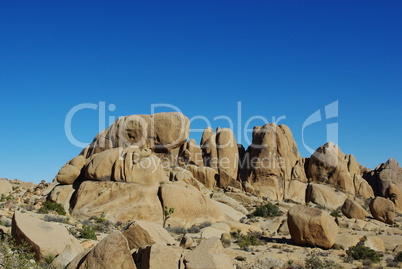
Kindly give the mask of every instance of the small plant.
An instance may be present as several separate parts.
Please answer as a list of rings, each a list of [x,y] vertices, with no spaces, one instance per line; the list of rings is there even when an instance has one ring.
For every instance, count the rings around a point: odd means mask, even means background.
[[[234,232],[233,231],[232,236],[237,239],[236,242],[238,246],[242,249],[247,251],[251,249],[250,248],[251,245],[256,246],[260,245],[260,241],[259,238],[261,237],[260,234],[254,233],[249,233],[246,235],[241,234],[241,231],[239,230],[236,231],[238,232]]]
[[[164,208],[164,215],[163,226],[165,229],[166,223],[166,222],[170,217],[170,215],[174,213],[174,208],[172,207],[168,208],[166,205]]]
[[[394,259],[395,261],[402,262],[402,251],[400,252],[398,252]]]
[[[48,214],[44,216],[43,220],[49,222],[55,222],[64,223],[64,222],[67,218],[64,216]]]
[[[97,240],[97,237],[95,232],[93,228],[93,227],[85,225],[84,225],[81,232],[81,238],[88,239]]]
[[[60,215],[66,215],[66,213],[62,205],[58,203],[49,201],[46,201],[42,203],[42,207],[38,210],[40,213],[48,213],[54,211],[58,213]]]
[[[289,265],[291,265],[295,262],[293,260],[289,259],[287,263]]]
[[[278,206],[268,202],[268,203],[264,205],[258,206],[253,214],[254,216],[269,217],[279,216],[283,215],[283,213],[279,208]]]
[[[106,221],[106,217],[105,219],[106,215],[103,211],[98,219],[97,217],[96,223],[97,222],[98,223],[105,223]]]
[[[187,229],[188,233],[199,233],[200,231],[200,227],[196,225],[191,226],[188,230]]]
[[[374,262],[380,262],[380,257],[378,252],[368,247],[364,246],[364,244],[361,244],[359,243],[355,246],[349,247],[349,248],[346,252],[349,257],[350,255],[353,259],[358,260],[366,260],[366,259],[370,260]]]
[[[53,254],[50,254],[45,257],[44,258],[44,262],[49,265],[54,261],[55,257]]]
[[[317,253],[313,252],[312,252],[308,254],[305,260],[305,268],[308,269],[322,269],[327,268],[326,264],[318,257]]]
[[[31,247],[25,242],[20,243],[22,244],[17,244],[11,236],[6,234],[4,239],[0,240],[0,255],[1,259],[0,260],[1,268],[26,269],[30,268],[37,269],[41,268],[35,263],[31,261],[34,259],[35,255],[31,250]]]
[[[340,218],[342,216],[340,210],[338,209],[334,210],[329,214],[333,217],[336,218]]]
[[[170,226],[166,228],[166,230],[172,233],[177,234],[185,234],[187,233],[187,229],[184,227],[170,227]]]

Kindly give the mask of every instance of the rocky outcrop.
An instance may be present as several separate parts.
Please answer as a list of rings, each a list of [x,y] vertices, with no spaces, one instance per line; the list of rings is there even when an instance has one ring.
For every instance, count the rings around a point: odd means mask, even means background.
[[[178,247],[169,247],[165,245],[156,244],[152,245],[146,246],[140,248],[133,256],[137,267],[137,269],[157,269],[164,268],[175,269],[179,269],[181,254],[182,256],[182,250]]]
[[[73,184],[76,179],[80,176],[82,169],[86,163],[86,160],[84,156],[79,155],[72,159],[63,166],[60,170],[56,176],[55,180],[61,184]]]
[[[302,205],[291,207],[287,214],[287,221],[290,234],[292,239],[296,244],[305,245],[307,244],[320,247],[327,249],[331,248],[334,243],[338,233],[339,227],[331,216],[327,213],[321,210]]]
[[[163,152],[179,148],[187,141],[189,134],[189,119],[181,113],[173,112],[167,113],[158,113],[151,115],[134,115],[121,117],[117,120],[108,128],[98,134],[90,145],[84,149],[81,153],[84,157],[88,158],[98,153],[108,149],[122,147],[129,145],[137,146],[140,149],[151,149],[157,152]]]
[[[108,236],[97,244],[94,248],[87,253],[83,258],[79,256],[74,259],[67,268],[70,269],[78,269],[111,268],[136,268],[136,266],[129,250],[127,240],[120,232],[116,231]]]
[[[188,165],[190,164],[198,166],[203,166],[202,150],[201,149],[196,143],[197,142],[193,139],[189,139],[186,143],[183,144],[180,154],[180,156],[179,160],[181,165]]]
[[[373,217],[378,220],[384,222],[388,224],[392,224],[394,223],[395,215],[395,207],[393,202],[385,198],[377,196],[379,197],[377,197],[371,201],[369,205],[370,211]]]
[[[367,217],[367,213],[366,210],[357,203],[351,199],[349,198],[347,199],[346,199],[341,209],[343,214],[347,217],[349,218],[360,219],[364,219]]]
[[[58,203],[62,205],[66,212],[70,212],[70,201],[75,191],[75,190],[72,185],[58,185],[53,188],[53,190],[49,193],[48,198],[50,201]]]
[[[213,190],[216,185],[216,181],[217,183],[219,179],[219,173],[214,169],[210,167],[200,167],[193,165],[189,165],[188,164],[187,169],[192,173],[193,177],[203,184],[207,188],[211,190]]]
[[[130,183],[103,181],[84,181],[79,187],[73,198],[73,204],[71,213],[74,218],[81,219],[87,219],[93,216],[98,217],[104,212],[109,220],[115,222],[119,221],[125,223],[135,220],[142,220],[162,224],[163,215],[162,207],[158,197],[158,190],[159,186],[150,186],[134,183]]]
[[[306,200],[307,187],[308,185],[307,183],[303,183],[297,180],[294,180],[286,182],[285,181],[284,201],[289,201],[300,204],[305,204]]]
[[[262,197],[265,196],[273,200],[281,200],[283,195],[283,180],[291,180],[293,167],[298,163],[301,163],[301,158],[291,132],[287,126],[270,123],[261,127],[257,126],[253,128],[252,143],[247,150],[245,157],[245,166],[241,175],[243,181],[251,182],[255,190],[254,193]],[[301,170],[296,168],[297,171],[293,172],[293,178],[299,178],[306,180]]]
[[[0,179],[0,195],[5,195],[11,192],[12,190],[12,185],[7,181],[9,180],[6,180]]]
[[[232,269],[233,265],[229,257],[224,253],[224,249],[220,240],[216,237],[212,237],[203,241],[191,252],[184,257],[184,263],[186,269],[199,269],[203,268],[216,269]]]
[[[224,220],[224,214],[211,200],[200,192],[194,187],[183,182],[176,182],[172,183],[168,183],[161,185],[159,193],[163,207],[174,208],[174,212],[167,221],[167,224],[174,226],[189,227],[192,225],[201,223],[207,221],[214,223],[215,222]]]
[[[50,254],[57,255],[63,252],[66,246],[70,244],[75,248],[79,248],[80,246],[79,241],[71,235],[69,233],[66,228],[59,224],[46,222],[40,220],[27,214],[20,213],[19,211],[15,211],[12,221],[12,235],[18,244],[23,241],[27,242],[35,254],[36,259],[40,260],[49,255]]]
[[[141,247],[155,244],[170,245],[175,245],[175,240],[170,236],[168,232],[159,225],[153,223],[141,221],[133,221],[123,232],[123,234],[126,238],[128,242],[130,250],[133,249],[138,249]]]
[[[322,184],[309,184],[307,188],[307,202],[311,202],[326,208],[334,210],[343,205],[345,200],[347,199],[347,195],[342,192],[334,190],[332,187]]]

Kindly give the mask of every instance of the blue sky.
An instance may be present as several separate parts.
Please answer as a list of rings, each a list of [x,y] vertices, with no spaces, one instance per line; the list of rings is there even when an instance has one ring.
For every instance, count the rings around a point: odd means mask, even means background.
[[[96,105],[105,104],[106,126],[108,118],[134,114],[150,114],[152,104],[169,104],[177,107],[188,117],[202,116],[208,118],[213,127],[228,127],[227,121],[214,117],[225,116],[232,118],[238,141],[247,146],[247,136],[238,137],[238,129],[242,131],[247,120],[256,115],[270,120],[283,116],[279,123],[289,125],[303,157],[311,156],[302,143],[302,126],[306,119],[319,109],[324,119],[304,129],[305,144],[314,149],[327,142],[327,124],[338,124],[338,143],[343,153],[352,153],[360,163],[372,169],[392,156],[401,163],[402,101],[402,16],[402,1],[264,1],[14,1],[0,1],[0,90],[2,94],[0,105],[1,132],[0,177],[17,178],[26,181],[52,180],[62,165],[82,151],[67,140],[64,127],[66,115],[73,107],[85,103]],[[72,122],[72,132],[77,140],[88,144],[99,131],[99,110],[85,109],[75,113]],[[325,119],[324,107],[338,100],[338,113],[336,118]],[[192,129],[205,128],[205,123],[194,119]],[[263,125],[262,120],[255,119],[248,126]],[[199,143],[200,133],[195,131],[190,135]],[[173,110],[166,107],[157,107],[156,112]],[[241,118],[239,126],[238,109],[241,101]],[[110,103],[116,107],[112,112],[108,108]]]

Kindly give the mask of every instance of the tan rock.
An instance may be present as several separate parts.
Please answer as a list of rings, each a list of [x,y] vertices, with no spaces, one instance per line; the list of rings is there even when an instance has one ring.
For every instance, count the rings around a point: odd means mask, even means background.
[[[230,233],[231,230],[228,224],[224,223],[216,223],[208,227],[206,227],[201,229],[201,234],[203,238],[217,237],[220,238],[222,234],[226,233]]]
[[[88,269],[115,268],[136,268],[136,266],[129,250],[127,240],[120,232],[116,231],[111,234],[101,241],[91,250],[82,258],[79,256],[75,258],[67,268]],[[77,266],[73,267],[71,266],[77,264]]]
[[[375,250],[377,251],[384,252],[386,251],[383,240],[379,237],[377,236],[368,236],[366,241],[364,243],[365,246]]]
[[[193,165],[189,165],[188,164],[187,169],[192,173],[193,177],[203,184],[207,188],[213,190],[219,178],[219,174],[218,174],[217,170],[210,167],[200,167]]]
[[[77,244],[73,245],[72,244],[68,244],[64,249],[55,259],[52,263],[53,266],[57,268],[63,268],[67,265],[78,255],[82,252],[84,251],[84,249],[81,245]]]
[[[317,246],[326,249],[331,248],[334,243],[339,230],[339,228],[332,217],[327,213],[318,209],[302,205],[297,205],[290,209],[287,214],[288,218],[287,221],[292,240],[297,244],[303,245],[307,244]]]
[[[359,205],[359,204],[352,200],[348,198],[349,199],[346,199],[342,207],[342,212],[346,217],[351,218],[358,219],[362,219],[364,220],[366,218],[367,214],[366,210]]]
[[[167,183],[162,185],[159,191],[163,207],[174,208],[174,212],[167,221],[166,223],[172,226],[184,226],[188,227],[208,221],[212,223],[224,220],[224,213],[208,198],[191,185],[188,185],[183,182],[175,182],[173,183]]]
[[[188,235],[184,235],[181,240],[180,242],[180,246],[187,249],[191,247],[192,247],[193,243],[193,241],[192,237]]]
[[[166,230],[159,225],[150,222],[140,221],[133,221],[123,232],[123,234],[127,239],[130,249],[137,249],[144,246],[156,244],[170,245],[174,245],[175,241]]]
[[[348,233],[340,233],[336,238],[335,243],[341,247],[342,248],[346,250],[350,247],[354,246],[358,243],[360,242],[361,235],[355,235]]]
[[[301,160],[297,160],[296,163],[292,169],[291,179],[306,183],[308,181],[307,179],[307,175],[306,166],[307,168],[309,158],[302,158]],[[306,164],[307,162],[307,165]]]
[[[395,209],[399,211],[401,214],[402,210],[402,192],[395,183],[391,183],[389,187],[386,192],[386,198],[390,199],[394,204],[395,205]]]
[[[81,173],[82,168],[83,168],[86,163],[85,157],[80,155],[74,158],[65,164],[60,170],[56,176],[55,180],[61,184],[73,184],[76,179],[78,178]]]
[[[72,196],[75,191],[72,185],[57,185],[52,191],[49,195],[48,198],[50,201],[58,203],[62,205],[66,212],[69,212],[70,208],[70,201]]]
[[[203,268],[216,269],[232,269],[233,265],[230,258],[224,253],[224,249],[220,240],[216,237],[212,237],[203,241],[191,252],[184,257],[184,263],[187,269],[199,269]]]
[[[112,169],[116,161],[121,156],[123,148],[113,148],[94,155],[92,159],[88,163],[85,167],[85,176],[87,179],[101,181],[108,181],[113,180]]]
[[[332,187],[322,184],[309,184],[307,192],[307,201],[315,203],[315,204],[320,205],[326,208],[334,210],[343,205],[345,200],[347,199],[347,195],[342,192],[338,191],[335,191]]]
[[[218,187],[225,188],[230,185],[234,184],[237,180],[239,157],[237,143],[232,130],[227,128],[223,128],[220,132],[217,133],[216,138],[217,154],[219,161],[218,165],[219,175],[219,182]]]
[[[254,192],[254,188],[249,182],[245,181],[244,183],[243,181],[243,187],[244,191],[248,193],[252,193]]]
[[[388,224],[393,224],[395,217],[395,207],[393,202],[385,198],[377,196],[376,198],[371,201],[369,205],[370,211],[373,217],[378,220],[382,222],[384,222]]]
[[[285,182],[284,201],[289,201],[300,204],[305,204],[306,198],[307,183],[303,183],[297,180],[293,180],[291,181]]]
[[[12,185],[7,181],[9,180],[6,180],[0,179],[0,195],[6,195],[11,192],[12,192]]]
[[[87,219],[93,216],[99,217],[104,212],[109,220],[115,222],[119,221],[126,223],[135,220],[142,220],[162,224],[163,218],[163,213],[161,204],[158,197],[158,186],[146,186],[135,183],[112,182],[108,181],[104,182],[94,181],[85,181],[79,187],[76,194],[72,211],[72,216],[78,219]]]
[[[139,249],[134,255],[134,259],[136,263],[138,269],[157,269],[164,268],[179,269],[179,262],[182,254],[182,250],[177,247],[169,247],[165,245],[156,244],[149,246],[145,246]]]
[[[196,143],[194,139],[190,139],[189,141],[185,143],[182,147],[183,149],[180,155],[180,160],[184,165],[188,165],[190,164],[202,167],[203,165],[202,151],[201,149]]]
[[[15,211],[12,221],[12,235],[18,244],[25,240],[30,245],[35,254],[36,259],[40,260],[50,254],[57,255],[63,252],[63,251],[67,245],[71,244],[74,249],[79,249],[80,247],[79,241],[69,234],[69,233],[65,227],[57,223],[47,222],[42,221],[34,217]]]

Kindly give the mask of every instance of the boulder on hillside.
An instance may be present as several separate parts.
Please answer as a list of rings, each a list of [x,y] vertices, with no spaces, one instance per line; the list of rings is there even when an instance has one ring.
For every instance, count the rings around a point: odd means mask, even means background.
[[[276,125],[274,122],[261,127],[257,126],[253,128],[252,143],[247,150],[245,157],[246,167],[242,167],[243,169],[241,176],[242,180],[250,182],[255,189],[254,193],[261,197],[267,197],[273,200],[281,200],[283,191],[281,188],[283,180],[290,180],[292,177],[292,171],[295,164],[302,161],[299,154],[296,143],[290,130],[286,125]],[[303,173],[299,170],[293,173],[293,178],[298,174],[304,181]]]
[[[36,259],[40,260],[49,255],[52,254],[56,256],[62,252],[67,245],[71,244],[75,248],[79,248],[80,244],[78,240],[70,234],[65,227],[59,224],[55,223],[42,221],[27,214],[20,213],[19,211],[15,211],[12,221],[12,235],[18,244],[23,241],[27,242],[35,254]]]
[[[84,156],[79,155],[72,159],[63,166],[60,170],[56,176],[55,180],[61,184],[73,184],[76,179],[80,176],[82,169],[86,163],[86,160]]]
[[[347,195],[342,192],[334,190],[332,187],[322,184],[309,184],[307,188],[307,202],[311,202],[329,209],[334,210],[343,205],[345,200],[347,199]]]
[[[378,220],[385,223],[389,224],[393,224],[394,223],[395,215],[395,207],[393,202],[385,198],[378,196],[376,198],[371,201],[369,205],[370,211],[373,217]]]
[[[11,192],[12,192],[12,185],[7,181],[9,180],[0,179],[0,195],[6,195]]]
[[[181,113],[175,112],[159,113],[151,115],[132,115],[119,118],[108,128],[98,134],[90,145],[85,148],[81,153],[85,158],[89,158],[95,154],[111,148],[123,147],[126,145],[136,146],[140,149],[152,149],[157,152],[164,152],[179,148],[186,142],[189,136],[189,119]]]
[[[138,249],[141,247],[155,244],[170,245],[174,245],[175,241],[165,229],[161,226],[154,223],[142,221],[136,221],[132,222],[123,232],[123,234],[127,239],[130,249]]]
[[[212,222],[212,223],[224,220],[224,214],[211,200],[194,187],[183,182],[175,182],[171,183],[168,183],[161,185],[159,192],[163,207],[174,208],[174,212],[167,221],[166,223],[172,226],[180,226],[191,227],[189,226],[200,224],[206,221]]]
[[[287,221],[292,240],[297,244],[302,245],[306,245],[306,244],[320,247],[327,249],[331,248],[334,243],[338,233],[339,227],[331,216],[327,213],[321,210],[302,205],[298,205],[292,207],[287,214]]]
[[[116,231],[109,235],[101,241],[83,257],[79,256],[74,259],[66,269],[74,269],[115,268],[131,268],[136,269],[136,266],[130,252],[126,238],[118,231]]]
[[[133,254],[134,258],[137,268],[138,269],[157,269],[164,268],[175,269],[179,269],[181,254],[182,256],[182,249],[178,247],[169,247],[165,245],[154,244],[147,246],[141,247],[138,251]]]
[[[232,269],[233,265],[230,258],[224,253],[224,249],[221,242],[219,238],[213,237],[203,241],[191,252],[187,254],[184,258],[185,269],[199,269],[203,268],[214,269]]]
[[[360,219],[364,219],[367,217],[367,213],[366,210],[357,203],[351,199],[349,198],[347,198],[344,203],[341,210],[342,210],[342,213],[348,218]]]
[[[109,220],[115,222],[119,221],[125,223],[135,220],[142,220],[162,224],[163,218],[163,210],[158,195],[158,190],[159,186],[150,186],[134,183],[129,183],[105,181],[84,181],[79,187],[73,198],[72,209],[71,213],[74,218],[81,219],[87,219],[93,216],[98,217],[104,212]]]

